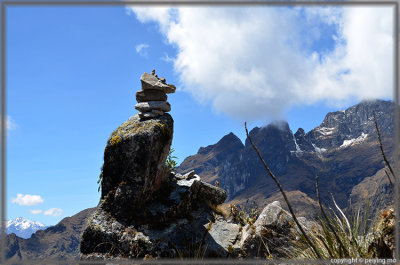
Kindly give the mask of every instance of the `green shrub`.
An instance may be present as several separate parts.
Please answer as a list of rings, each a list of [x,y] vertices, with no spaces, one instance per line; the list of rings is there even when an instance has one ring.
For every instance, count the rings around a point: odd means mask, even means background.
[[[170,171],[174,171],[177,165],[177,163],[175,159],[178,159],[178,157],[174,156],[173,153],[175,151],[174,148],[171,148],[169,151],[165,164],[169,169]]]

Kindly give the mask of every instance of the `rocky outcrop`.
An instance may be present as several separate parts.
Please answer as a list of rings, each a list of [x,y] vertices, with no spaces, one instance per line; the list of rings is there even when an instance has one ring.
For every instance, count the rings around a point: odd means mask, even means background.
[[[117,217],[129,221],[132,219],[141,219],[143,215],[142,207],[159,192],[163,184],[168,178],[168,170],[165,165],[165,161],[169,151],[172,139],[173,131],[173,119],[169,114],[165,114],[152,119],[142,119],[136,114],[130,118],[116,129],[111,135],[107,143],[104,153],[104,162],[101,175],[102,180],[101,187],[102,192],[101,199],[103,202],[101,207],[111,212]]]
[[[168,113],[154,115],[134,115],[114,131],[107,142],[104,154],[104,162],[101,175],[101,185],[102,193],[98,207],[88,220],[80,246],[81,258],[86,259],[174,258],[181,257],[191,258],[262,257],[252,248],[263,240],[265,228],[280,231],[286,235],[286,240],[275,240],[268,253],[273,256],[278,252],[278,248],[289,245],[288,237],[290,218],[277,202],[268,208],[255,223],[245,227],[236,224],[220,206],[227,199],[227,192],[216,185],[205,183],[193,170],[183,175],[172,172],[166,165],[166,160],[172,139],[173,129],[173,119]],[[143,90],[171,92],[172,87],[153,74],[144,74],[141,79]],[[244,148],[239,139],[232,134],[221,141],[220,145],[225,147],[225,151],[218,154],[230,153],[237,148]],[[151,92],[151,99],[165,99],[162,95]],[[283,219],[287,221],[265,223],[264,218],[270,220]],[[140,105],[147,98],[142,98],[142,94],[136,94]],[[236,142],[234,146],[225,145],[231,141]],[[264,251],[265,247],[258,245],[257,249]]]
[[[135,106],[142,112],[133,116],[115,130],[108,139],[104,154],[104,162],[101,175],[101,187],[102,191],[99,205],[93,215],[88,219],[87,226],[83,234],[80,249],[83,259],[112,258],[133,258],[149,256],[156,257],[168,257],[191,256],[194,249],[205,245],[218,245],[213,236],[207,236],[210,224],[215,221],[214,211],[218,205],[224,202],[227,196],[225,191],[219,188],[201,181],[200,177],[192,171],[184,176],[170,172],[165,163],[171,144],[173,133],[173,119],[169,114],[151,112],[155,115],[140,115],[149,113],[149,109]],[[147,104],[151,107],[160,105],[166,97],[154,91],[165,93],[171,93],[175,91],[175,87],[165,83],[165,79],[157,77],[153,71],[152,75],[145,73],[141,78],[143,93],[137,93],[137,99],[140,105],[150,98]],[[224,247],[214,247],[203,253],[208,256],[222,256],[228,253]],[[159,108],[163,111],[168,110]]]
[[[202,186],[200,178],[196,175],[190,180],[185,179],[180,175],[170,174],[168,182],[163,185],[164,192],[145,205],[142,210],[144,217],[143,219],[130,222],[125,222],[108,210],[105,210],[101,203],[93,215],[88,221],[88,225],[83,235],[81,246],[82,259],[100,259],[154,257],[172,258],[183,257],[194,257],[196,251],[208,245],[216,244],[213,237],[206,237],[209,227],[215,219],[212,208],[213,201],[205,196],[213,194],[209,189],[205,195],[198,188]],[[227,254],[226,250],[218,250],[211,248],[202,252],[206,256],[221,256],[214,251]],[[216,194],[225,193],[220,188],[212,187]]]

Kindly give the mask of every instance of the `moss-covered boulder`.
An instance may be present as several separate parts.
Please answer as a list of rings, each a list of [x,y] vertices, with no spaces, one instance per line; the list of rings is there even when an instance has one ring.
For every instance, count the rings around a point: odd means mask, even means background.
[[[165,163],[171,145],[173,134],[173,118],[168,114],[164,114],[156,118],[144,120],[140,119],[138,115],[134,115],[116,129],[111,135],[107,142],[104,154],[104,162],[101,175],[101,198],[104,202],[104,207],[109,208],[110,212],[119,218],[126,219],[132,219],[151,198],[158,192],[169,173]]]

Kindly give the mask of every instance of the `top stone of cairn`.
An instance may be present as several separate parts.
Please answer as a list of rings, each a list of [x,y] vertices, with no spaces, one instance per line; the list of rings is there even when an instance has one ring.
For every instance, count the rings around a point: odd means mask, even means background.
[[[165,92],[166,93],[174,93],[176,89],[176,87],[175,86],[171,84],[167,84],[165,78],[162,77],[160,78],[156,75],[154,69],[151,74],[147,73],[148,72],[143,73],[140,79],[141,81],[143,91],[144,90],[160,90]]]

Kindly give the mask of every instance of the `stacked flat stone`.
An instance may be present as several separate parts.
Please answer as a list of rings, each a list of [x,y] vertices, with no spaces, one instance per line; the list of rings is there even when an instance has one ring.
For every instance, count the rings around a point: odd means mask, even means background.
[[[167,100],[167,93],[175,93],[176,87],[171,84],[167,84],[165,78],[161,77],[160,79],[155,73],[154,69],[151,74],[145,72],[141,77],[142,90],[136,93],[136,99],[138,103],[135,105],[135,109],[139,111],[139,117],[143,119],[146,118],[154,118],[163,114],[170,111],[171,107]]]

